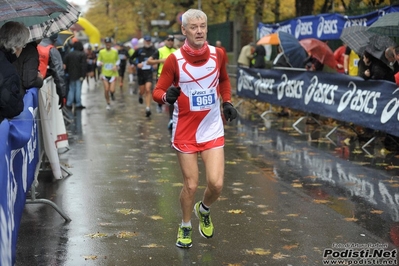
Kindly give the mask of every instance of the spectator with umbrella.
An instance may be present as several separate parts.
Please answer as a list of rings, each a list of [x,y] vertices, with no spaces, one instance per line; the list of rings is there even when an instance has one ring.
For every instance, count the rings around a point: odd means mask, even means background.
[[[274,60],[273,61],[273,67],[291,67],[291,66],[288,62],[284,54],[282,47],[279,45],[277,48],[277,52],[278,52]]]
[[[1,76],[0,85],[0,122],[6,118],[10,119],[18,115],[23,111],[24,105],[23,98],[25,93],[21,89],[20,78],[15,67],[12,64],[20,55],[29,38],[29,31],[22,23],[10,21],[4,24],[0,29],[0,72]]]
[[[395,46],[391,46],[387,48],[386,49],[384,54],[386,59],[389,63],[389,65],[392,69],[394,73],[394,75],[399,72],[399,64],[397,60],[396,61],[395,52]]]
[[[376,58],[367,51],[365,51],[362,57],[362,59],[359,63],[359,71],[358,75],[366,80],[370,79],[383,80],[394,81],[394,77],[393,70],[387,65],[383,62],[380,60]]]
[[[33,41],[26,44],[26,46],[22,51],[20,55],[17,59],[13,64],[16,68],[21,80],[21,85],[22,89],[26,90],[33,87],[37,88],[41,88],[43,85],[43,78],[42,74],[38,71],[39,65],[39,55],[37,50],[37,46],[40,41]]]

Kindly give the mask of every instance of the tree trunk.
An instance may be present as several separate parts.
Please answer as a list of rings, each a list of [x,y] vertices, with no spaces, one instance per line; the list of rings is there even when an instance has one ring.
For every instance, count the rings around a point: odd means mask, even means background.
[[[297,17],[309,15],[312,15],[314,4],[315,1],[313,0],[296,0],[295,3],[296,11],[296,15]]]

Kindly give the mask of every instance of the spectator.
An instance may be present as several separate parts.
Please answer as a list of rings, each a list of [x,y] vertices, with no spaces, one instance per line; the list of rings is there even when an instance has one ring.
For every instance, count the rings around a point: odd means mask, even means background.
[[[394,66],[399,64],[399,46],[397,46],[393,48],[393,52],[395,60],[394,65]],[[394,70],[394,78],[395,82],[399,87],[399,71],[395,73],[395,67]],[[389,55],[389,52],[388,53]]]
[[[382,61],[376,58],[366,51],[365,51],[363,55],[362,59],[359,63],[358,67],[359,71],[358,75],[366,80],[371,79],[382,80],[386,80],[394,82],[394,77],[393,70],[387,65]]]
[[[283,50],[281,46],[280,45],[277,47],[277,51],[278,53],[275,58],[273,62],[273,67],[291,67],[291,66],[288,62],[288,61],[285,56]]]
[[[228,59],[227,52],[225,48],[225,47],[222,46],[222,42],[219,40],[217,40],[215,44],[215,46],[221,48],[223,51],[225,58],[226,66],[227,68],[228,63]]]
[[[351,76],[357,76],[358,72],[358,69],[359,55],[354,52],[349,46],[347,46],[344,56],[344,73]]]
[[[334,52],[334,57],[337,62],[337,64],[336,71],[339,73],[345,73],[344,63],[345,59],[345,53],[347,46],[348,45],[344,44],[343,45],[337,48]]]
[[[71,109],[74,102],[75,104],[75,109],[82,109],[86,107],[82,105],[81,98],[81,94],[82,82],[86,75],[87,68],[87,64],[86,60],[87,60],[83,45],[79,40],[73,44],[73,51],[69,53],[65,56],[64,64],[65,70],[69,77],[69,88],[67,97],[66,108]]]
[[[315,58],[311,56],[310,56],[306,59],[305,68],[306,70],[311,71],[323,71],[324,65],[320,61]]]
[[[39,55],[39,70],[44,78],[51,76],[54,78],[54,82],[56,86],[56,91],[58,95],[59,99],[59,103],[60,109],[65,105],[67,92],[63,62],[61,55],[57,48],[54,45],[58,37],[58,34],[54,34],[48,38],[44,38],[37,47]]]
[[[5,23],[0,29],[0,97],[0,122],[6,118],[10,119],[18,115],[23,111],[24,105],[23,99],[24,95],[24,91],[21,88],[21,82],[16,69],[12,64],[20,55],[28,40],[30,35],[29,31],[22,23],[10,21]]]
[[[14,63],[13,63],[16,68],[21,80],[21,85],[22,89],[26,90],[33,87],[37,88],[41,88],[43,85],[43,77],[39,70],[39,56],[38,52],[37,47],[39,41],[32,41],[34,42],[29,42],[26,46],[22,51],[20,55]]]
[[[256,68],[262,68],[260,69],[266,68],[266,60],[265,62],[266,51],[263,45],[258,45],[255,47],[254,58],[254,62],[253,67]]]
[[[250,44],[243,46],[239,55],[238,61],[237,62],[239,67],[252,67],[252,66],[251,62],[254,56],[255,49],[255,45],[254,43],[250,43]]]
[[[393,71],[394,73],[394,75],[399,72],[399,63],[396,59],[395,53],[396,55],[395,48],[396,47],[390,46],[392,47],[388,47],[385,51],[385,57],[389,63],[389,65]],[[399,54],[399,45],[397,48],[398,51],[397,51]]]

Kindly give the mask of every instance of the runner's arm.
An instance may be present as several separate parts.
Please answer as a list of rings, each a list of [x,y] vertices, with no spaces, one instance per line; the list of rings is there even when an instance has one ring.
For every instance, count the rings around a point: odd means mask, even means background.
[[[153,91],[153,99],[158,103],[163,104],[167,103],[165,98],[166,96],[166,92],[169,87],[173,85],[176,86],[178,85],[177,61],[175,56],[172,54],[168,56],[165,62],[162,73],[161,74],[154,90]]]
[[[219,63],[220,61],[219,67],[220,71],[219,84],[219,91],[222,98],[223,102],[230,102],[231,104],[231,86],[230,79],[227,72],[225,57],[222,50],[219,48],[217,48],[217,54]]]
[[[155,53],[148,58],[147,63],[149,65],[155,65],[161,63],[159,59],[159,52],[158,49]]]

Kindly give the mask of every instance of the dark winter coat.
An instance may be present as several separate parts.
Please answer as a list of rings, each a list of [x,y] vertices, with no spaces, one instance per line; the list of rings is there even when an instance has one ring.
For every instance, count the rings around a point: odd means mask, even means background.
[[[38,78],[39,56],[36,42],[32,42],[27,44],[25,48],[22,51],[20,55],[14,63],[13,63],[16,68],[21,80],[21,87],[25,90],[33,87],[37,88],[41,88],[43,84],[43,79],[39,77]]]
[[[83,49],[83,45],[79,42],[74,43],[74,50],[66,55],[64,59],[65,71],[68,75],[70,80],[80,80],[78,79],[83,78],[86,76],[87,66],[87,60],[86,55]]]
[[[255,60],[253,67],[256,68],[266,68],[266,60],[265,62],[266,51],[263,45],[257,45],[255,49],[254,62]]]
[[[5,50],[0,50],[0,123],[5,117],[10,119],[18,115],[23,111],[24,105],[23,99],[24,93],[21,88],[20,78],[15,68],[11,62],[13,55],[4,51]],[[15,55],[13,59],[16,59]]]

